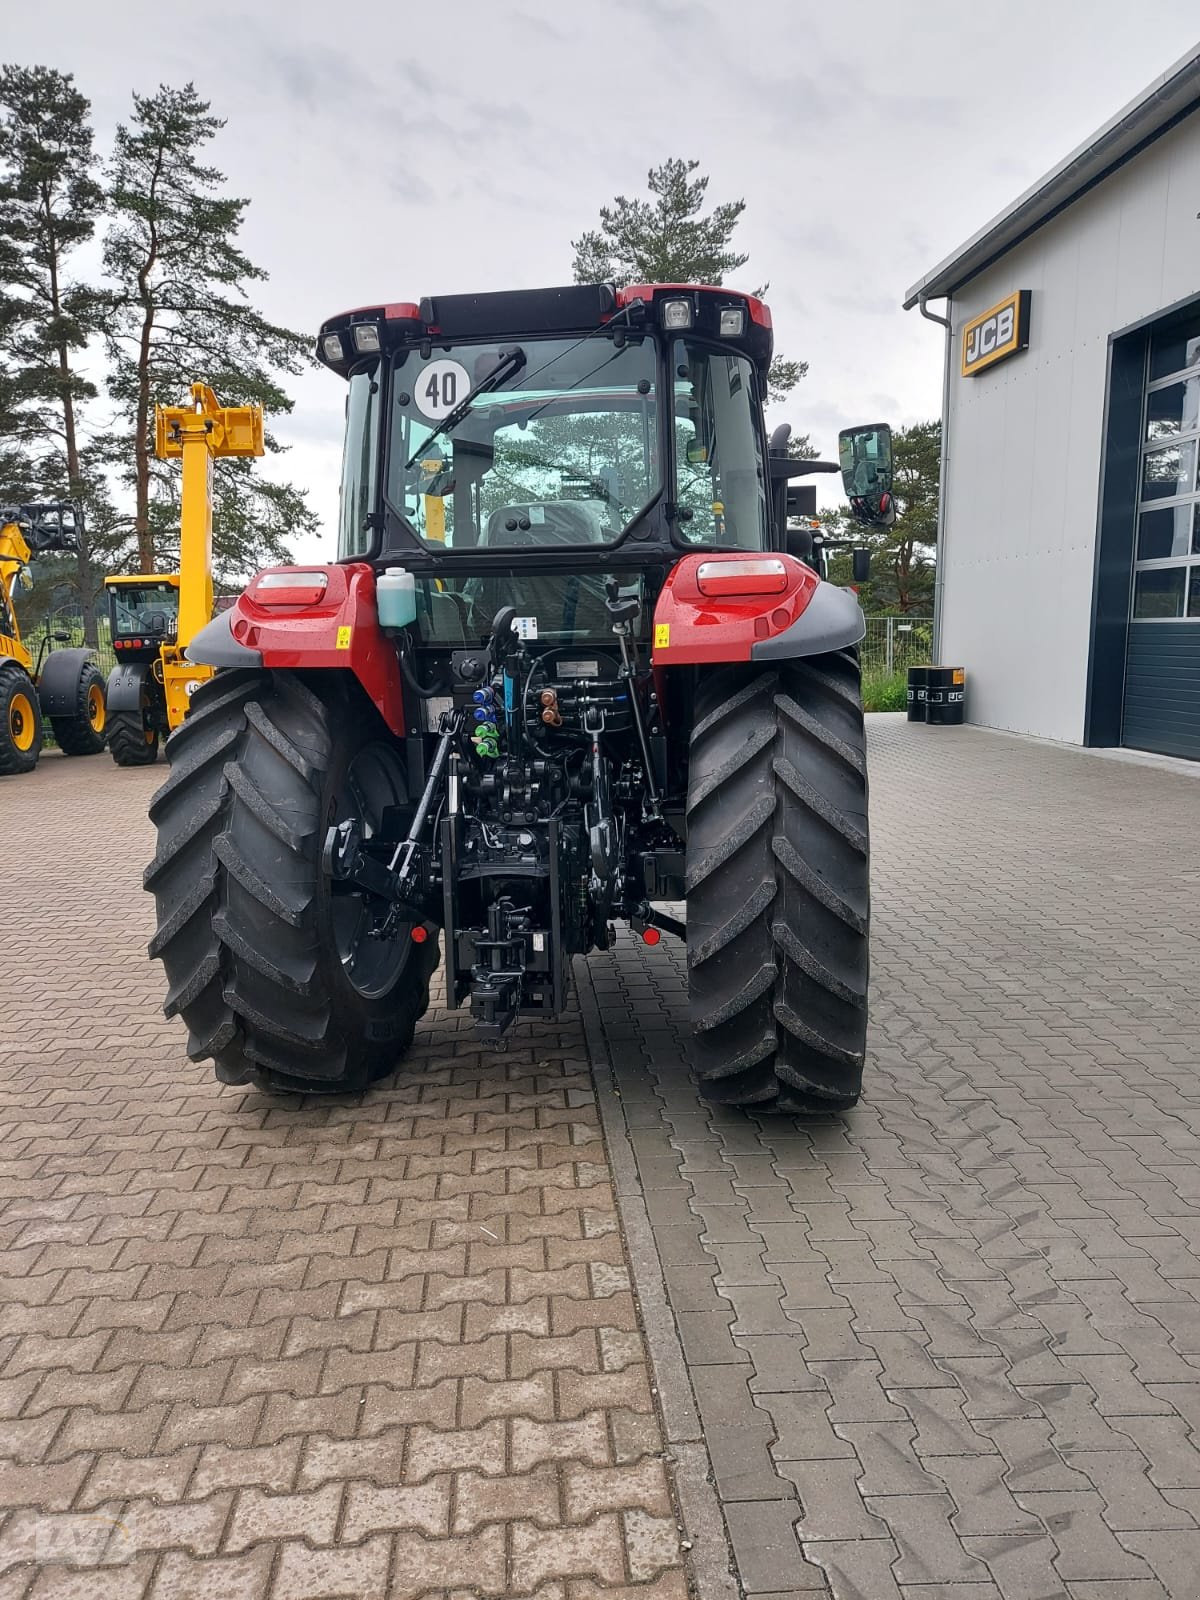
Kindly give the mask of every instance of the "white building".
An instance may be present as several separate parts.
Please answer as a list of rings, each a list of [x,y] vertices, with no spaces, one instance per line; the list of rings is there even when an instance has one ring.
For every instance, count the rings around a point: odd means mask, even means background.
[[[1086,745],[1119,745],[1200,759],[1200,90],[1200,45],[1036,184],[907,292],[906,308],[944,299],[947,319],[941,522],[936,610],[937,661],[967,668],[967,717],[972,722]]]

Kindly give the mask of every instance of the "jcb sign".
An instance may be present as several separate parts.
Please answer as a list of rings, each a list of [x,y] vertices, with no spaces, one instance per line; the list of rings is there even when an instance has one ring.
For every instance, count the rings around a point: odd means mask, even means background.
[[[972,376],[1027,347],[1029,342],[1029,321],[1031,290],[1018,291],[967,324],[962,330],[962,376]]]

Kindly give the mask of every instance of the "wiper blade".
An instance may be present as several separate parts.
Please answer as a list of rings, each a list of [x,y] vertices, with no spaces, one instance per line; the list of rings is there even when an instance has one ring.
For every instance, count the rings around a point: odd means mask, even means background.
[[[435,439],[447,435],[466,417],[477,398],[491,389],[508,377],[514,375],[524,367],[527,359],[524,350],[518,346],[502,355],[496,364],[442,420],[414,451],[405,464],[404,471],[409,471]]]

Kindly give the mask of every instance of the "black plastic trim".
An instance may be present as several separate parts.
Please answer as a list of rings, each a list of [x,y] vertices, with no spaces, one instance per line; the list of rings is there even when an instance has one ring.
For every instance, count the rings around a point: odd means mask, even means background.
[[[262,667],[262,652],[241,644],[232,637],[231,614],[224,611],[198,632],[184,651],[185,658],[190,662],[217,667]]]
[[[850,590],[839,587],[822,580],[802,614],[788,629],[768,639],[757,641],[751,648],[751,659],[758,661],[813,656],[849,647],[861,641],[866,632],[866,623],[856,595]]]

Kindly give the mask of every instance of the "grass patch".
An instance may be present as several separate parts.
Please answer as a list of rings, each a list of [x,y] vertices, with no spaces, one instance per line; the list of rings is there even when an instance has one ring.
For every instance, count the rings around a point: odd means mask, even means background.
[[[862,680],[862,695],[864,710],[870,712],[898,712],[907,710],[907,674],[903,670],[889,673],[885,671],[868,669],[864,672]]]

